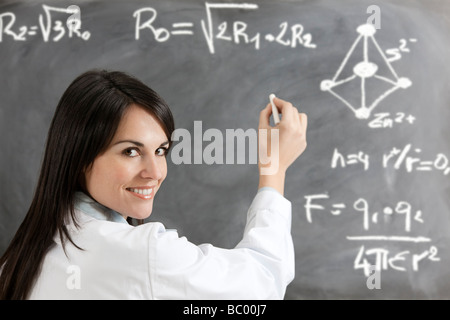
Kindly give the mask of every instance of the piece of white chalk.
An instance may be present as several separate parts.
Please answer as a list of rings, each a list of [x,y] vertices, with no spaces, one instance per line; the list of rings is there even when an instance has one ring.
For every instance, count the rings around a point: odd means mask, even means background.
[[[272,106],[272,112],[275,125],[279,123],[280,121],[278,110],[275,105],[273,101],[274,97],[275,99],[275,94],[270,94],[269,98]]]

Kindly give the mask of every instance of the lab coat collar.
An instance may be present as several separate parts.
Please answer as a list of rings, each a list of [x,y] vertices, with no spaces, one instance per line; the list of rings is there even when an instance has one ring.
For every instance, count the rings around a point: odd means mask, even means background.
[[[126,220],[117,212],[102,205],[84,193],[82,192],[76,192],[74,196],[75,198],[74,204],[75,210],[78,210],[98,220],[111,221],[111,222],[126,223],[128,224]]]

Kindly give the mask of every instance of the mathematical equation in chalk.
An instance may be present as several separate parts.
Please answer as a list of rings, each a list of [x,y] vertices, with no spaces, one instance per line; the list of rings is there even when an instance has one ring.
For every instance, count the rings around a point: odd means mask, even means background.
[[[208,49],[211,54],[215,54],[217,41],[224,41],[236,44],[245,44],[253,46],[256,50],[260,50],[262,41],[292,48],[303,47],[312,49],[316,48],[310,33],[305,32],[305,28],[300,23],[290,24],[285,21],[279,24],[279,29],[268,33],[257,32],[249,35],[248,24],[242,21],[235,21],[231,23],[227,21],[219,21],[214,13],[218,11],[227,12],[239,10],[243,12],[256,10],[260,7],[256,4],[246,3],[205,3],[206,13],[206,19],[201,19],[201,26]],[[81,31],[82,24],[80,7],[75,5],[64,8],[42,5],[44,13],[39,15],[38,24],[30,26],[24,25],[16,28],[16,15],[11,12],[0,13],[0,43],[5,35],[11,37],[16,41],[24,41],[36,35],[40,32],[45,42],[57,42],[65,36],[70,38],[78,37],[86,41],[91,37],[91,31]],[[150,6],[136,10],[133,14],[135,29],[135,40],[153,40],[158,43],[165,42],[175,37],[186,36],[194,36],[194,21],[187,21],[174,23],[168,28],[158,26],[157,11]]]
[[[406,272],[410,268],[415,272],[419,271],[419,266],[428,262],[437,262],[441,261],[437,246],[432,246],[428,247],[422,251],[419,249],[416,254],[408,250],[397,252],[380,247],[366,248],[362,244],[354,261],[354,269],[357,270],[362,269],[366,277],[370,276],[372,266],[375,266],[375,269],[380,271],[392,269],[393,270]]]
[[[444,153],[437,153],[436,155],[428,156],[422,155],[422,148],[413,148],[412,144],[408,144],[402,148],[395,147],[383,154],[380,160],[383,168],[392,168],[396,170],[404,169],[408,173],[422,171],[420,172],[440,171],[444,175],[448,175],[450,172],[450,164],[449,159]],[[369,169],[370,163],[370,158],[367,153],[360,151],[350,154],[345,154],[336,148],[335,147],[331,161],[331,169],[344,168],[348,166],[361,166],[365,171]]]
[[[274,43],[293,48],[300,46],[307,48],[316,48],[310,33],[305,33],[304,25],[298,24],[291,25],[287,22],[282,22],[274,33],[265,33],[264,35],[260,32],[253,34],[249,34],[247,30],[248,26],[247,23],[240,21],[234,21],[232,24],[227,21],[215,21],[214,12],[219,10],[224,11],[240,10],[245,11],[257,10],[259,8],[257,4],[245,3],[205,3],[206,11],[206,19],[201,19],[201,25],[204,37],[206,41],[211,54],[215,53],[215,45],[216,41],[224,41],[231,42],[235,44],[252,44],[256,50],[260,49],[262,41]],[[150,34],[157,42],[164,42],[168,40],[173,36],[194,36],[194,22],[190,21],[171,24],[171,29],[154,26],[157,22],[157,11],[153,8],[149,7],[147,8],[142,8],[134,12],[133,16],[136,20],[135,33],[135,40],[141,39],[141,35]]]
[[[370,275],[370,267],[374,265],[377,271],[392,269],[399,271],[406,271],[408,266],[414,271],[419,271],[419,263],[427,261],[435,262],[440,260],[437,247],[429,244],[433,239],[421,236],[409,236],[413,226],[424,224],[424,218],[421,210],[413,207],[408,201],[399,201],[389,206],[385,206],[376,210],[371,210],[368,202],[365,198],[360,198],[349,204],[341,201],[332,201],[327,192],[319,194],[306,195],[304,204],[306,219],[309,223],[313,223],[313,217],[325,213],[332,217],[338,217],[345,214],[353,214],[356,219],[361,219],[363,232],[370,232],[377,226],[382,227],[400,221],[405,231],[409,235],[392,235],[368,234],[346,236],[346,240],[354,242],[387,243],[412,243],[417,247],[425,245],[425,250],[417,249],[418,253],[414,253],[409,250],[394,253],[393,250],[388,250],[385,246],[365,248],[365,245],[361,245],[357,255],[356,255],[353,266],[355,270],[362,269],[366,277]]]
[[[421,210],[414,209],[411,204],[405,201],[399,201],[393,205],[380,208],[374,212],[371,212],[368,201],[363,198],[360,198],[350,204],[342,202],[328,203],[330,197],[326,192],[322,194],[318,194],[305,196],[306,202],[304,206],[307,220],[311,224],[313,220],[313,215],[316,215],[324,211],[329,212],[331,216],[337,217],[343,214],[356,213],[355,218],[361,218],[363,229],[366,231],[370,230],[370,226],[383,224],[388,225],[394,221],[398,221],[400,218],[404,220],[403,225],[405,231],[410,233],[413,223],[420,224],[424,223],[422,212]],[[329,207],[324,207],[326,203]]]
[[[393,115],[388,112],[378,113],[374,114],[374,119],[367,123],[370,128],[392,128],[396,125],[405,124],[414,124],[416,118],[410,114],[406,114],[402,112],[398,112]]]
[[[89,31],[81,31],[81,11],[79,7],[75,5],[72,5],[66,8],[59,8],[46,5],[42,5],[43,10],[43,14],[39,14],[38,20],[38,24],[30,26],[24,25],[16,28],[16,16],[13,12],[0,13],[0,42],[2,42],[4,34],[11,37],[16,41],[25,41],[37,35],[39,30],[42,37],[45,42],[58,42],[65,36],[70,38],[77,37],[86,41],[90,38],[91,34]]]

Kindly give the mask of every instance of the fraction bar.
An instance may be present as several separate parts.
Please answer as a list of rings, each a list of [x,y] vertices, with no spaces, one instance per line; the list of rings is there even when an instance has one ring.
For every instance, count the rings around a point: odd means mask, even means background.
[[[379,241],[392,241],[413,242],[418,243],[421,242],[430,242],[431,240],[430,238],[422,237],[417,237],[395,236],[347,236],[347,240],[360,241],[368,241],[372,240]]]

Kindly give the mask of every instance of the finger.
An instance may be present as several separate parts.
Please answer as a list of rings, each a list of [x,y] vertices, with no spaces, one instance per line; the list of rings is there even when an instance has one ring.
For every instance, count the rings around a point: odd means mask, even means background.
[[[299,113],[299,119],[301,127],[302,128],[304,133],[306,133],[307,128],[308,124],[308,119],[306,114],[304,113]]]
[[[272,113],[271,105],[270,103],[260,112],[259,127],[265,127],[270,126],[270,117]]]
[[[300,113],[296,107],[294,107],[294,111],[296,112],[293,112],[297,115],[293,118],[295,118],[295,122],[298,128],[302,127],[301,126],[300,115]]]
[[[288,122],[292,121],[295,113],[293,109],[294,108],[290,102],[284,100],[277,97],[276,96],[273,100],[273,101],[275,105],[282,115],[281,123],[282,122]]]

